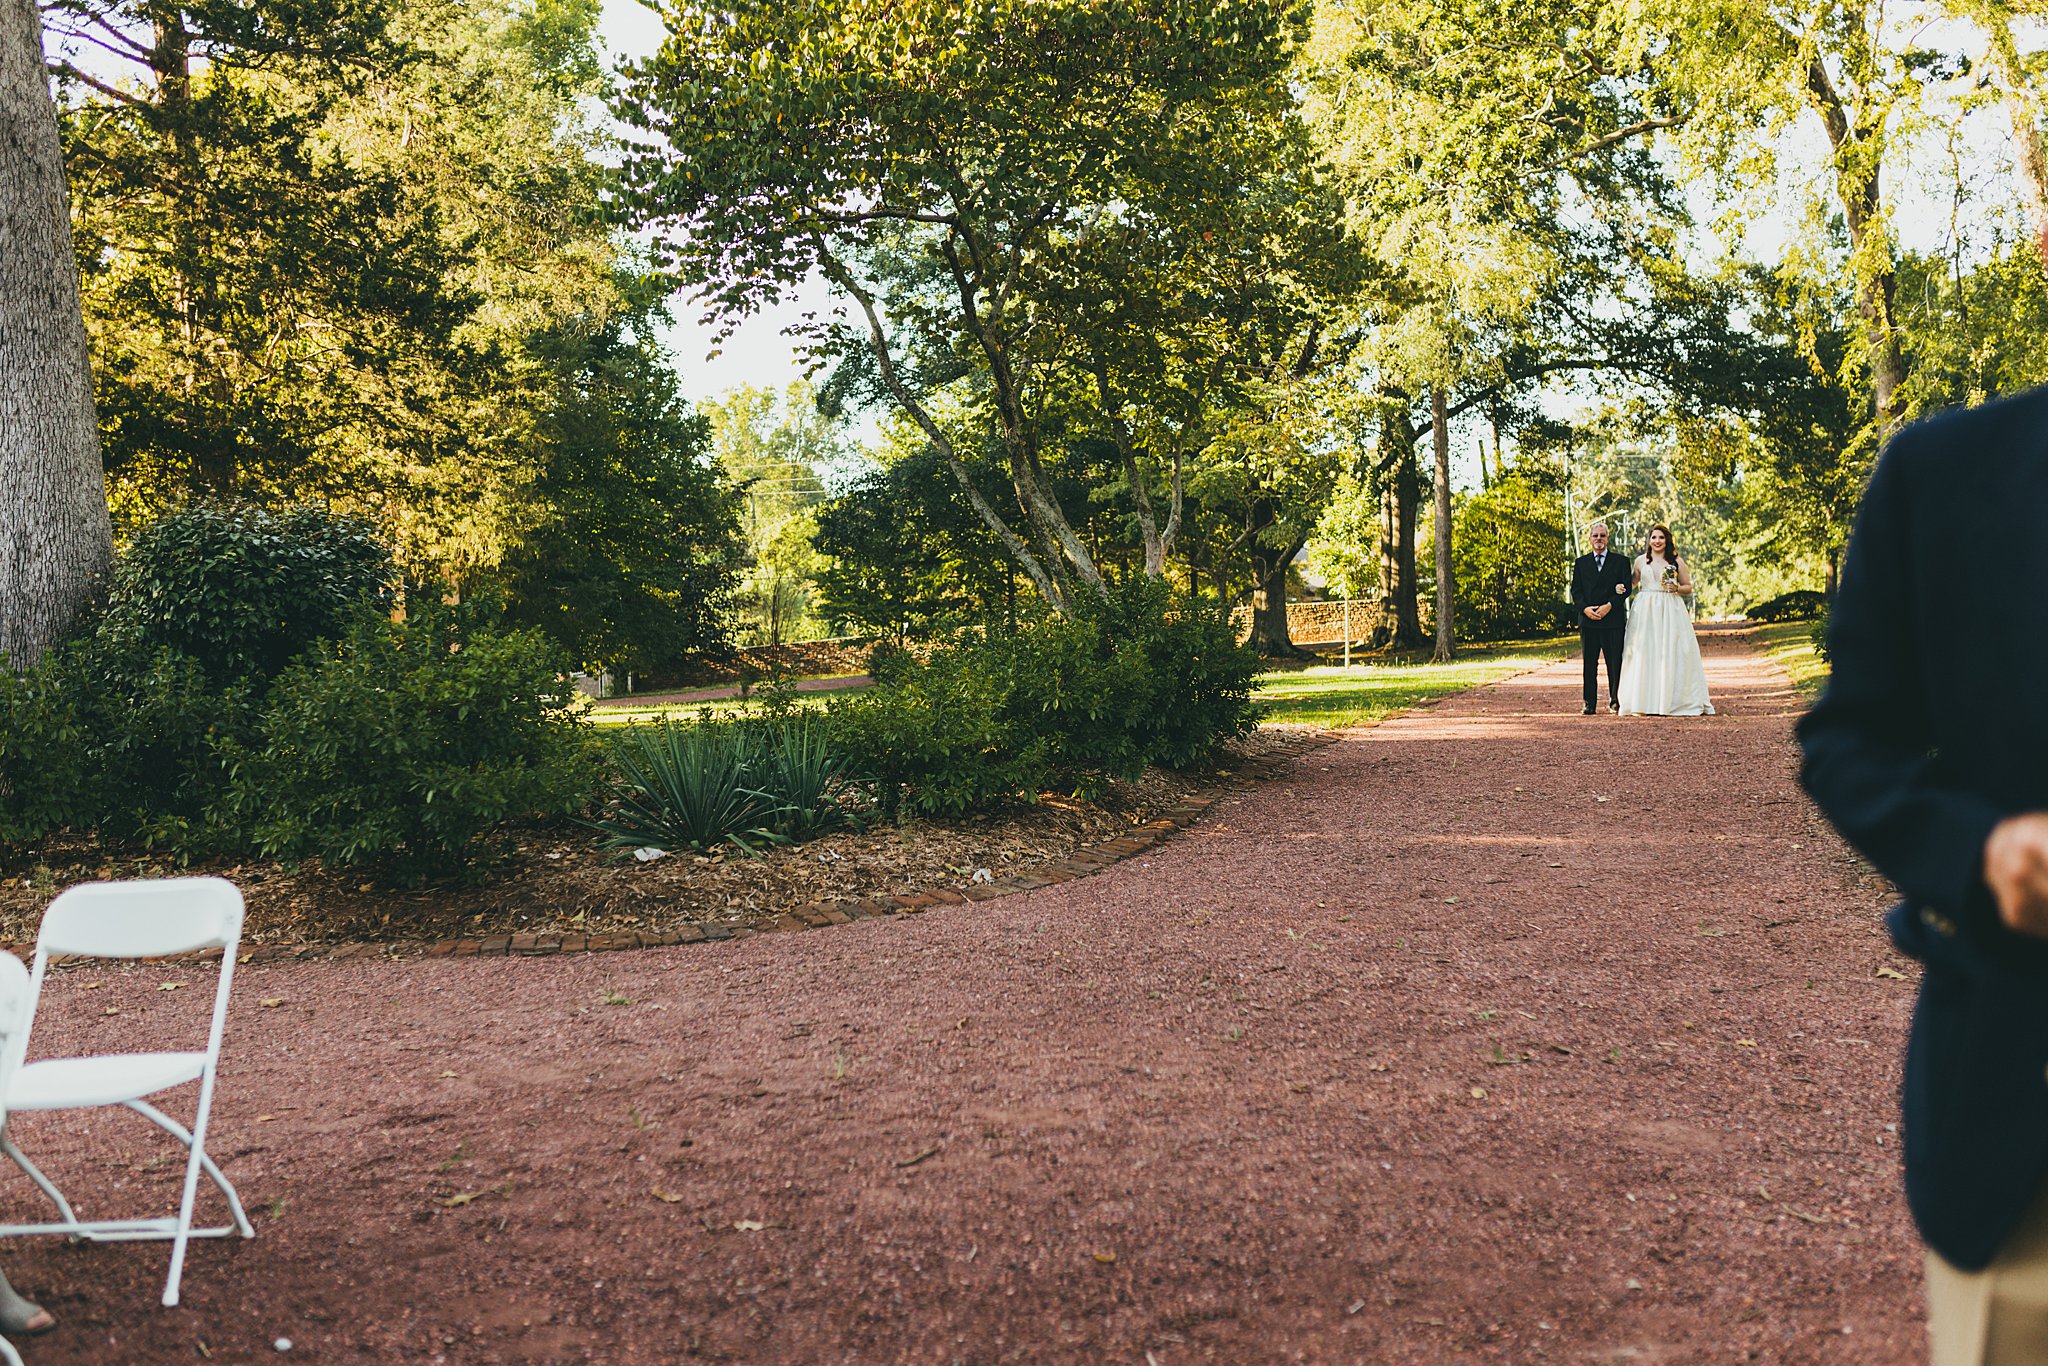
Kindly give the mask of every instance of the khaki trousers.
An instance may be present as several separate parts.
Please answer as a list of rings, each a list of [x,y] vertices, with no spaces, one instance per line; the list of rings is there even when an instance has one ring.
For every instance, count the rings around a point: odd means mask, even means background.
[[[1931,1250],[1926,1256],[1926,1279],[1932,1366],[2041,1366],[2048,1361],[2048,1184],[2035,1195],[2023,1219],[1989,1266],[1978,1272],[1959,1271]]]

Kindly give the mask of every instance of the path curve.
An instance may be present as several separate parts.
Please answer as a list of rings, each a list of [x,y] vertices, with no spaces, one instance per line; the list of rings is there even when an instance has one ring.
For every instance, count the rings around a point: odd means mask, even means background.
[[[213,1143],[256,1215],[256,1242],[194,1248],[181,1310],[157,1308],[164,1249],[15,1242],[4,1267],[64,1321],[30,1362],[237,1362],[884,1362],[1643,1361],[1909,1362],[1919,1359],[1918,1268],[1897,1188],[1892,1092],[1912,982],[1878,930],[1881,896],[1794,790],[1790,689],[1737,637],[1706,642],[1720,718],[1680,721],[1577,716],[1575,660],[1423,708],[1308,756],[1293,779],[1231,794],[1179,840],[1088,879],[928,915],[706,947],[584,957],[250,966],[239,979]],[[204,1013],[205,970],[148,968],[55,980],[38,1052],[142,1046]],[[170,1201],[175,1177],[135,1122],[26,1115],[16,1136],[79,1196]]]

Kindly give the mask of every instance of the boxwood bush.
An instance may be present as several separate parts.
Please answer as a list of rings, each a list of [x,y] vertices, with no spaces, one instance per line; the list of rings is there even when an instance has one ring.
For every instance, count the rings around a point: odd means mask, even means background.
[[[1217,745],[1256,724],[1251,694],[1259,663],[1220,613],[1174,601],[1165,587],[1141,580],[1119,586],[1065,618],[1048,616],[996,639],[971,638],[934,652],[924,664],[896,661],[887,680],[832,707],[833,730],[854,774],[873,780],[884,809],[953,815],[1050,786],[1091,795],[1111,778],[1136,778],[1149,763],[1184,768],[1211,755]]]

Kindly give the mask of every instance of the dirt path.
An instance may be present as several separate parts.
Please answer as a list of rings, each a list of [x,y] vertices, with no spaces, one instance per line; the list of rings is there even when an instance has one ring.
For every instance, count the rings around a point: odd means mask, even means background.
[[[66,1322],[26,1348],[32,1362],[223,1362],[1244,1362],[1643,1361],[1916,1362],[1918,1258],[1897,1196],[1891,1091],[1911,987],[1877,931],[1878,898],[1794,791],[1789,691],[1735,639],[1709,640],[1710,682],[1730,716],[1666,722],[1577,716],[1575,664],[1548,668],[1401,718],[1312,755],[1295,779],[1237,794],[1178,842],[1085,881],[910,919],[647,954],[249,969],[238,994],[214,1145],[256,1211],[257,1241],[195,1248],[181,1310],[156,1307],[164,1249],[13,1243],[3,1265]],[[48,1000],[57,1046],[132,1046],[203,1009],[204,975],[155,971],[64,978]],[[79,1190],[169,1201],[173,1177],[132,1123],[95,1118],[82,1146],[48,1116],[19,1122],[22,1142]]]

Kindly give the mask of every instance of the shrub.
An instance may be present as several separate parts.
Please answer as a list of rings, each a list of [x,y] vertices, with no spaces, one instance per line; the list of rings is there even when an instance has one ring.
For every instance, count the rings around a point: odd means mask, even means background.
[[[197,660],[215,685],[243,679],[269,680],[316,640],[336,638],[365,602],[388,601],[395,578],[390,555],[369,524],[311,508],[274,512],[258,508],[200,505],[163,517],[143,530],[118,559],[100,632],[137,657],[150,658],[167,649]]]
[[[787,842],[771,828],[774,800],[749,784],[749,772],[759,765],[757,740],[747,727],[719,722],[675,723],[665,717],[652,726],[631,726],[614,748],[613,757],[623,788],[591,825],[602,834],[601,847],[619,852],[647,846],[664,850],[707,849],[729,842],[751,855],[756,844]]]
[[[1096,796],[1107,777],[1134,779],[1142,773],[1150,757],[1144,742],[1153,700],[1149,667],[1141,643],[1116,641],[1107,633],[1106,613],[1090,608],[1070,619],[1045,619],[987,645],[961,649],[960,666],[1001,678],[1007,728],[1025,744],[1036,743],[1048,780],[1083,795]]]
[[[93,807],[87,744],[88,732],[53,649],[35,667],[20,675],[0,664],[0,846],[18,846],[40,841],[58,828],[84,819]]]
[[[78,823],[96,824],[102,837],[169,851],[183,860],[208,851],[220,842],[209,813],[228,788],[223,749],[247,736],[251,719],[246,684],[213,685],[197,659],[168,649],[143,650],[137,643],[100,636],[69,645],[62,658],[88,737],[86,744],[93,801],[90,815]]]
[[[759,844],[784,844],[857,823],[843,779],[844,762],[819,722],[797,718],[763,724],[712,720],[678,723],[665,718],[653,726],[631,726],[615,745],[611,756],[623,789],[590,825],[602,834],[601,846],[620,852],[637,848],[710,849],[727,842],[752,855]]]
[[[1748,619],[1768,623],[1811,619],[1825,612],[1827,601],[1825,594],[1812,590],[1793,590],[1747,608],[1744,614]]]
[[[849,772],[875,783],[882,810],[892,818],[905,809],[924,815],[959,814],[1021,791],[1037,791],[1045,775],[1044,750],[1019,733],[1007,711],[1010,681],[1000,669],[987,667],[991,652],[962,649],[940,652],[896,682],[832,702],[829,713],[830,735],[846,756]]]
[[[1824,663],[1831,663],[1828,642],[1828,633],[1830,617],[1828,605],[1824,600],[1818,613],[1814,618],[1810,630],[1810,637],[1817,657]]]
[[[228,751],[234,782],[221,816],[265,855],[288,859],[316,855],[333,866],[365,865],[405,882],[448,873],[474,859],[481,839],[507,821],[538,814],[562,814],[584,805],[594,780],[559,650],[538,634],[477,628],[461,613],[428,601],[400,624],[375,611],[362,614],[334,649],[310,654],[278,677],[261,711],[253,744]]]
[[[891,676],[869,692],[833,706],[833,726],[855,772],[875,780],[883,807],[893,815],[900,804],[923,814],[956,814],[1004,796],[1035,792],[1048,782],[1092,794],[1110,777],[1135,777],[1151,762],[1186,767],[1256,722],[1251,692],[1258,665],[1221,614],[1174,602],[1165,586],[1140,580],[1120,586],[1066,618],[1044,618],[1006,636],[936,651],[923,666],[892,660]]]
[[[1262,664],[1256,652],[1239,641],[1228,611],[1174,598],[1167,586],[1138,578],[1114,590],[1102,608],[1104,628],[1112,637],[1142,650],[1149,677],[1149,701],[1139,721],[1140,745],[1150,762],[1181,769],[1211,757],[1220,743],[1255,729],[1259,710],[1251,698]]]

